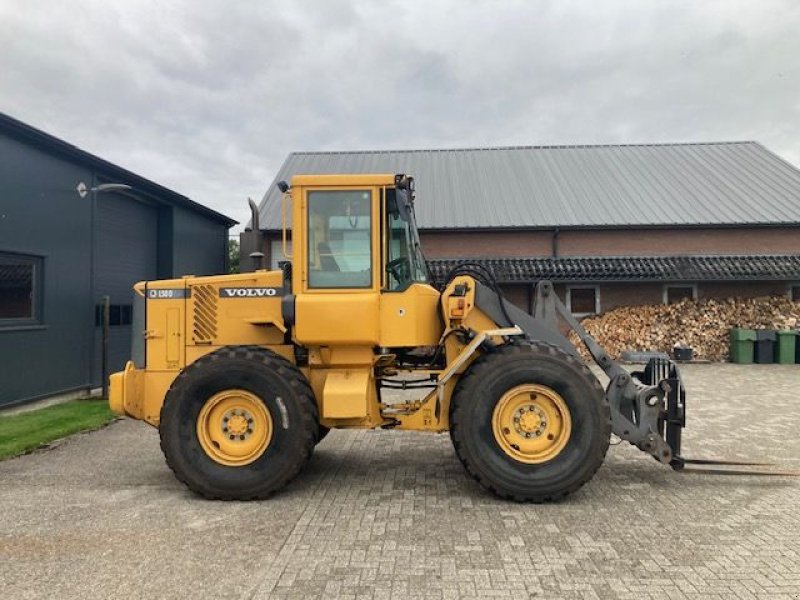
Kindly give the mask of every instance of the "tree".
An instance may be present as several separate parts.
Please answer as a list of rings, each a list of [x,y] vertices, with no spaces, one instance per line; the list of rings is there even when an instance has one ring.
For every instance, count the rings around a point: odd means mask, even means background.
[[[230,273],[240,273],[240,248],[239,241],[234,238],[229,238],[228,243],[229,272]]]

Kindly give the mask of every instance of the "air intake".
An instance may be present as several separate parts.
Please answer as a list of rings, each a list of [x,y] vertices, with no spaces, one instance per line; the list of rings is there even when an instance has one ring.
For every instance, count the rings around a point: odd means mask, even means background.
[[[215,287],[210,285],[198,285],[192,287],[193,313],[192,340],[196,344],[212,344],[217,335],[217,291]]]

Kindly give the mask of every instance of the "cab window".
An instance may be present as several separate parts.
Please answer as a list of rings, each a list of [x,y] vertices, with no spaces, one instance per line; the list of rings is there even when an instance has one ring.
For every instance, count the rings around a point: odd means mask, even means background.
[[[427,282],[427,269],[420,249],[419,238],[413,212],[413,207],[409,207],[404,219],[397,207],[396,189],[388,189],[386,193],[386,227],[387,231],[386,248],[386,291],[403,291],[411,282]]]
[[[308,196],[308,288],[368,288],[372,286],[371,190],[338,190],[334,191],[309,191]]]
[[[409,266],[407,232],[406,223],[400,219],[398,215],[389,213],[387,221],[388,230],[387,243],[387,288],[392,291],[402,289],[409,282]]]

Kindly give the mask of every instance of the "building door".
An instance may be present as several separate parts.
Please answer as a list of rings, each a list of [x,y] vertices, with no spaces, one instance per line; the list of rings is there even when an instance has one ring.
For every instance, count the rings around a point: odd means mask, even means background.
[[[131,325],[133,284],[142,280],[157,279],[158,241],[158,209],[153,206],[121,194],[101,193],[96,197],[94,283],[95,303],[97,307],[95,321],[95,359],[93,365],[93,384],[101,383],[102,322],[99,308],[102,296],[109,295],[111,304],[111,320],[109,354],[109,373],[121,370],[130,356],[132,329]]]

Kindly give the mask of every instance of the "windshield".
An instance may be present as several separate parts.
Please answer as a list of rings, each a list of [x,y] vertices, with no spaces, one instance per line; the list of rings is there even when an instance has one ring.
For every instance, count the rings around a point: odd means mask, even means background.
[[[412,282],[428,282],[427,267],[421,249],[412,203],[408,201],[407,191],[403,190],[386,189],[386,197],[387,257],[386,261],[387,289],[394,291],[404,289]]]

